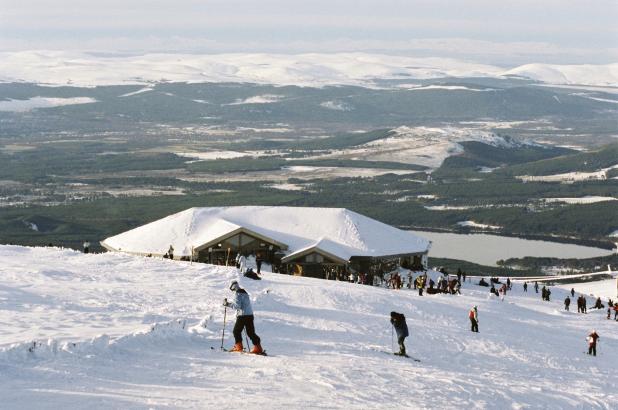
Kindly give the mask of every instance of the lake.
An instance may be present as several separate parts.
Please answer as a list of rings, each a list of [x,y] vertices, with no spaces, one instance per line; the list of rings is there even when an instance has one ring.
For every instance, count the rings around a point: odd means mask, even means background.
[[[525,239],[484,234],[468,234],[442,233],[419,231],[409,231],[433,242],[429,253],[430,257],[438,257],[464,260],[479,264],[490,266],[496,266],[497,260],[528,256],[535,257],[580,258],[587,258],[611,255],[613,251],[600,248],[546,241]]]

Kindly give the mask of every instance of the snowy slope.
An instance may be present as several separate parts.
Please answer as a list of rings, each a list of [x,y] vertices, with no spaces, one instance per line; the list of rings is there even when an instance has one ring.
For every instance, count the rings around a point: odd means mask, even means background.
[[[580,315],[562,312],[560,301],[565,292],[554,288],[554,302],[543,302],[532,292],[523,296],[518,289],[503,302],[488,298],[488,290],[465,283],[462,296],[420,296],[409,290],[396,291],[359,285],[266,273],[263,281],[242,281],[254,303],[257,330],[272,358],[226,353],[218,350],[223,324],[222,298],[231,296],[226,284],[237,274],[229,268],[115,254],[83,255],[70,250],[0,246],[0,394],[3,408],[211,408],[328,409],[485,408],[611,409],[618,400],[614,375],[618,364],[618,323],[604,319],[603,311]],[[405,313],[412,336],[407,341],[409,353],[422,359],[421,364],[378,351],[391,349],[391,332],[387,316],[392,309]],[[585,335],[594,326],[601,336],[597,359],[584,355]],[[468,331],[467,309],[478,304],[481,334]],[[231,345],[229,320],[225,345]]]
[[[618,64],[566,66],[539,64],[531,64],[507,70],[500,67],[445,58],[422,58],[363,53],[301,54],[149,54],[134,56],[101,57],[86,53],[37,50],[39,51],[0,52],[0,81],[22,81],[58,85],[67,84],[85,86],[125,84],[145,84],[162,81],[189,82],[243,82],[267,84],[310,86],[343,85],[373,86],[376,79],[427,79],[449,77],[489,77],[512,76],[524,77],[555,84],[597,85],[601,86],[618,85]]]

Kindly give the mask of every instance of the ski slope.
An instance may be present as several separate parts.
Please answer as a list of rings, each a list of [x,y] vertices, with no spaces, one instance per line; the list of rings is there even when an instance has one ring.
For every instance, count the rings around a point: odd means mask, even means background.
[[[615,374],[618,367],[618,322],[605,320],[605,312],[590,311],[586,316],[561,310],[565,291],[553,287],[552,302],[542,302],[533,290],[524,296],[519,287],[503,301],[490,298],[488,290],[465,282],[461,296],[437,295],[420,297],[412,290],[397,291],[353,284],[265,273],[263,281],[240,280],[251,296],[256,314],[256,329],[271,357],[227,353],[219,350],[223,320],[222,298],[232,296],[226,285],[238,276],[232,268],[107,253],[87,256],[71,250],[0,246],[0,395],[3,408],[117,408],[130,409],[165,408],[372,409],[435,408],[524,409],[611,409],[618,401]],[[388,320],[391,309],[405,313],[411,335],[406,342],[410,354],[423,360],[419,363],[381,352],[391,350],[391,330]],[[585,337],[593,327],[601,335],[598,358],[585,355]],[[480,334],[470,333],[467,312],[473,304],[479,307]],[[225,346],[230,347],[231,319],[227,325]]]

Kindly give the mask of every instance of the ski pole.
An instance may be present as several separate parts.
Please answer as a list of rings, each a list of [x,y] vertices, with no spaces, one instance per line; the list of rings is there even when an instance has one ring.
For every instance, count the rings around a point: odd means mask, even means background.
[[[227,307],[228,306],[224,305],[224,319],[222,333],[221,346],[221,350],[223,350],[224,340],[225,331],[226,321],[226,315]]]

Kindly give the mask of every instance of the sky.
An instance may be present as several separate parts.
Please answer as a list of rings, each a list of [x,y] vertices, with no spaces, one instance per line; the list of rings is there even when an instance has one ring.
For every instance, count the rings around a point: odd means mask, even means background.
[[[84,51],[106,53],[135,53],[160,52],[205,53],[250,52],[279,53],[343,52],[358,51],[413,56],[451,57],[505,66],[528,63],[597,64],[618,62],[618,0],[371,0],[93,0],[0,0],[0,51],[43,50]]]

